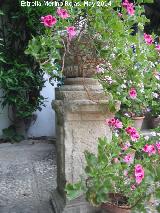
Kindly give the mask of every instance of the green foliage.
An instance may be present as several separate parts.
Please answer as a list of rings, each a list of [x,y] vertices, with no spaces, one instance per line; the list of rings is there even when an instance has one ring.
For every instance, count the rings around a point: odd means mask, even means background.
[[[24,139],[24,137],[16,132],[16,129],[14,125],[12,125],[7,128],[3,129],[3,138],[6,140],[12,142],[10,143],[19,142]]]
[[[159,157],[158,153],[150,156],[142,150],[145,144],[153,144],[160,139],[159,133],[154,135],[156,136],[146,139],[142,134],[140,138],[137,142],[132,142],[130,138],[126,133],[125,128],[120,130],[118,136],[116,131],[113,131],[113,136],[112,141],[108,141],[104,138],[99,139],[98,147],[98,151],[97,156],[87,151],[85,153],[86,164],[85,171],[85,179],[82,179],[82,181],[75,184],[68,183],[66,187],[67,197],[72,200],[83,192],[86,196],[86,199],[93,205],[98,206],[106,202],[110,201],[109,197],[109,193],[123,194],[127,199],[127,204],[133,208],[133,210],[140,210],[146,213],[147,203],[150,198],[151,194],[154,194],[155,200],[159,201],[159,191],[160,189],[159,184],[160,172]],[[145,170],[145,174],[144,178],[140,184],[136,184],[135,179],[134,173],[134,169],[136,164],[141,164]],[[124,162],[124,156],[130,153],[134,153],[133,163],[128,164]],[[130,141],[131,145],[127,150],[121,150],[125,143]],[[131,189],[132,185],[136,186],[134,190]],[[124,173],[127,172],[127,175]]]
[[[31,116],[33,112],[37,109],[41,109],[42,108],[38,105],[42,105],[44,99],[39,93],[42,88],[44,81],[42,77],[40,78],[38,71],[39,69],[34,72],[26,67],[26,65],[20,64],[16,64],[16,60],[11,68],[6,71],[8,72],[1,71],[0,74],[0,82],[1,88],[3,88],[5,92],[2,98],[3,102],[2,101],[2,106],[8,105],[13,107],[17,109],[16,110],[17,117],[22,118],[26,118]],[[39,87],[38,89],[36,88]]]
[[[26,118],[30,117],[35,110],[40,109],[42,104],[44,100],[40,93],[43,87],[45,82],[43,79],[44,72],[39,68],[39,66],[32,57],[26,56],[24,52],[26,48],[28,41],[31,37],[39,32],[41,27],[40,23],[38,29],[37,13],[35,12],[35,8],[26,8],[26,12],[20,5],[17,0],[13,0],[12,2],[6,0],[2,6],[3,13],[4,15],[0,17],[2,25],[0,27],[0,37],[2,37],[2,44],[0,47],[0,86],[4,91],[3,99],[1,99],[2,106],[8,105],[15,109],[16,107],[16,116],[20,118]],[[43,8],[39,11],[42,12]],[[37,26],[35,29],[35,25]]]
[[[67,51],[69,52],[70,42],[66,42],[67,35],[65,27],[75,25],[77,28],[77,38],[80,39],[82,34],[86,32],[90,38],[94,34],[94,46],[97,51],[95,56],[105,62],[102,65],[104,69],[103,73],[96,75],[107,94],[112,96],[110,106],[111,111],[114,111],[115,101],[122,101],[123,111],[136,116],[140,116],[145,114],[150,104],[155,105],[154,98],[152,92],[158,90],[159,84],[154,75],[154,70],[159,71],[159,66],[157,62],[159,57],[158,51],[155,49],[155,45],[147,45],[144,41],[142,32],[144,31],[144,27],[149,21],[144,14],[144,8],[143,4],[147,3],[151,3],[154,1],[137,0],[135,6],[135,16],[129,16],[126,10],[121,4],[121,0],[109,1],[107,5],[102,7],[94,6],[87,6],[80,1],[76,1],[81,6],[77,7],[65,7],[68,11],[70,15],[70,18],[64,19],[59,18],[55,11],[49,13],[57,18],[57,22],[54,27],[48,28],[44,27],[43,33],[38,36],[34,36],[30,41],[26,53],[32,55],[40,65],[41,69],[48,73],[54,78],[58,78],[62,76],[63,72],[63,55],[59,53],[64,48],[64,56]],[[128,96],[129,89],[133,87],[138,91],[138,98],[135,100],[131,100]],[[78,29],[77,23],[80,19],[80,17],[85,19],[81,29]],[[120,11],[122,13],[122,17],[117,16]],[[108,77],[112,79],[112,84],[107,79]],[[96,5],[97,5],[97,1],[91,1]],[[157,37],[153,34],[154,39]],[[43,15],[42,13],[38,20]],[[61,70],[58,69],[61,65]]]
[[[65,191],[66,189],[67,195],[68,193],[69,200],[71,200],[75,199],[81,195],[83,191],[82,189],[82,185],[80,181],[79,183],[73,184],[69,184],[67,185]]]

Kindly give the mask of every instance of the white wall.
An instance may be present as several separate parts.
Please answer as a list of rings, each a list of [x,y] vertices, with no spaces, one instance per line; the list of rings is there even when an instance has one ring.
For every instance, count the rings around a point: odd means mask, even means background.
[[[46,98],[45,103],[46,107],[42,107],[42,109],[41,111],[37,111],[34,113],[38,116],[37,117],[36,121],[32,123],[28,131],[28,137],[39,137],[44,136],[55,137],[55,113],[52,108],[51,105],[52,100],[56,99],[55,98],[55,87],[50,84],[48,80],[47,80],[45,84],[45,87],[42,89],[41,94]],[[2,129],[9,127],[11,124],[11,122],[8,117],[8,109],[6,106],[3,110],[1,105],[0,104],[0,138],[2,135]],[[3,94],[3,90],[0,89],[0,98]],[[48,79],[48,77],[49,76],[45,75],[45,79]]]
[[[8,113],[8,107],[6,106],[3,110],[1,104],[0,106],[0,136],[2,136],[2,129],[7,128],[9,125],[10,127],[11,121],[9,120]],[[4,90],[0,89],[0,97],[4,96],[3,95],[3,91]]]
[[[38,111],[34,114],[37,114],[37,118],[35,122],[36,123],[31,124],[31,125],[28,132],[28,137],[39,137],[44,136],[55,137],[55,113],[52,108],[51,105],[52,100],[56,99],[55,98],[55,87],[50,84],[48,80],[47,80],[45,84],[45,86],[42,90],[41,94],[47,99],[45,102],[46,107],[43,107],[41,111]],[[49,76],[45,75],[44,79],[48,79],[48,77]]]

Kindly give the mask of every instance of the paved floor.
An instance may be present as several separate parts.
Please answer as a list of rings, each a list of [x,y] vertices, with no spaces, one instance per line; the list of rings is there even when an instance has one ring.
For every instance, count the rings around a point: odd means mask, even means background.
[[[0,144],[0,213],[52,213],[52,210],[49,198],[50,197],[50,193],[56,186],[56,170],[55,149],[54,145],[46,142],[47,141],[33,144],[33,141],[28,141],[18,144],[10,144],[8,143],[4,144]]]

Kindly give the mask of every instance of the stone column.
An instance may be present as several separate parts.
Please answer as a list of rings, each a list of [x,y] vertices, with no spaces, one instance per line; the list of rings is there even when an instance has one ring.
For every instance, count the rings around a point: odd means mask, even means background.
[[[52,195],[52,204],[53,204],[55,213],[92,213],[97,212],[97,209],[90,206],[83,198],[77,199],[72,202],[69,202],[66,200],[65,191],[64,192],[66,182],[73,183],[79,180],[80,176],[84,174],[85,160],[84,155],[84,151],[87,150],[91,152],[96,153],[97,149],[98,138],[106,136],[109,140],[111,137],[111,133],[109,129],[105,124],[105,119],[115,116],[110,113],[107,107],[108,102],[108,98],[105,96],[101,86],[97,80],[89,78],[67,78],[65,84],[61,87],[56,89],[56,99],[53,103],[53,107],[56,113],[57,119],[56,123],[57,123],[56,131],[57,135],[57,139],[56,143],[57,147],[57,168],[58,172],[57,177],[57,189]]]

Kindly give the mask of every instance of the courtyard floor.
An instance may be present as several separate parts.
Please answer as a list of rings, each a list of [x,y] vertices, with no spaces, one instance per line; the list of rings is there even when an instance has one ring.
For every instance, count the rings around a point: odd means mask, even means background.
[[[24,141],[18,144],[9,144],[11,143],[0,144],[0,213],[52,213],[52,207],[50,201],[50,194],[52,190],[56,187],[56,157],[55,147],[52,143],[44,141],[40,141],[28,140],[29,141]]]

